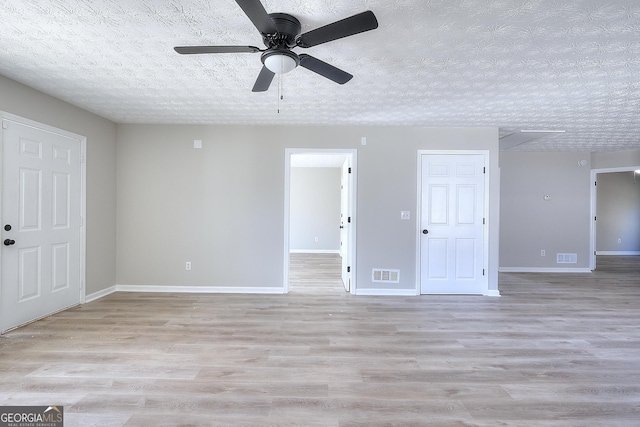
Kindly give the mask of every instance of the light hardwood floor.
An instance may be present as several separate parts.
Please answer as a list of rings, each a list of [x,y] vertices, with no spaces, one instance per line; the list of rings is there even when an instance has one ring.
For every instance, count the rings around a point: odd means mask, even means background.
[[[50,317],[0,337],[0,405],[65,405],[66,426],[565,426],[640,426],[640,257],[632,257],[616,268],[616,259],[598,261],[599,269],[591,274],[500,274],[501,298],[464,296],[384,297],[352,296],[337,288],[296,290],[287,295],[231,295],[118,293]]]

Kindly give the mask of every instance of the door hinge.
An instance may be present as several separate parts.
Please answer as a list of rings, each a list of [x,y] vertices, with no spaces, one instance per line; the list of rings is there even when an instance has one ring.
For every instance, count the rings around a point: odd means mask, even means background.
[[[486,174],[486,167],[483,167],[483,174]]]
[[[349,266],[348,265],[347,270],[348,273],[351,272],[351,267]]]
[[[594,221],[598,220],[597,219],[597,216],[594,216]]]
[[[483,218],[483,225],[486,225],[486,218]]]
[[[482,270],[482,275],[485,276],[485,269]]]
[[[349,223],[353,222],[351,220],[351,216],[350,218],[349,216],[347,222]]]
[[[351,174],[352,173],[352,169],[350,166],[348,169],[348,173]]]

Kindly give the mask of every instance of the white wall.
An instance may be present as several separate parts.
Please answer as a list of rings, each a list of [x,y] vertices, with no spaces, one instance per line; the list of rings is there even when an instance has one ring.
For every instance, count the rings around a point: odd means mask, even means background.
[[[117,126],[112,122],[4,77],[0,76],[0,110],[87,137],[86,167],[87,171],[87,203],[86,234],[87,238],[86,261],[86,292],[89,295],[115,285],[116,259],[115,251],[116,247],[116,144]]]
[[[284,274],[284,204],[285,148],[358,149],[357,241],[356,280],[359,289],[371,289],[389,286],[371,283],[371,268],[378,267],[400,269],[402,282],[395,285],[399,289],[414,289],[416,285],[416,261],[417,149],[474,149],[491,151],[490,180],[490,287],[497,290],[499,178],[497,163],[498,131],[494,128],[467,128],[445,129],[394,127],[329,127],[120,125],[118,129],[117,282],[122,285],[172,285],[235,287],[282,287]],[[400,210],[413,211],[412,221],[400,221]],[[193,148],[193,139],[203,139],[204,148],[197,150]],[[191,271],[185,271],[185,261],[194,263]],[[367,136],[367,146],[359,144],[363,136]]]
[[[577,152],[507,152],[501,152],[500,164],[501,180],[500,236],[500,268],[505,270],[566,269],[588,269],[590,257],[590,166],[581,166],[577,163],[583,159],[590,160],[590,154]],[[576,253],[578,262],[574,264],[557,264],[556,253]],[[544,195],[550,195],[550,200],[544,200]],[[545,250],[545,256],[541,256],[541,250]]]
[[[311,167],[295,167],[290,170],[290,251],[295,252],[340,252],[340,235],[341,173],[341,168]]]

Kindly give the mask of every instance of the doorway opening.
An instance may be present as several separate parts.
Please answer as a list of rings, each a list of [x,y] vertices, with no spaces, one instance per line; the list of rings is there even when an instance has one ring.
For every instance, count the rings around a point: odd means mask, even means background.
[[[640,227],[637,222],[637,218],[640,211],[640,173],[636,172],[640,170],[640,166],[622,167],[591,170],[591,221],[590,252],[590,270],[611,271],[626,271],[635,267],[640,256]]]
[[[322,293],[347,292],[355,293],[355,236],[356,150],[308,149],[287,149],[285,155],[285,185],[284,292]]]

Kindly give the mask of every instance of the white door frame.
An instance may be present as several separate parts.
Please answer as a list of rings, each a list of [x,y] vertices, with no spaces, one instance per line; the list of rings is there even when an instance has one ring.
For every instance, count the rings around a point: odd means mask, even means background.
[[[351,158],[352,175],[351,186],[349,193],[349,204],[351,208],[351,215],[352,221],[348,231],[349,247],[348,260],[351,267],[351,279],[350,293],[355,295],[357,287],[356,282],[356,234],[357,176],[357,149],[320,149],[298,148],[285,148],[285,154],[284,221],[283,292],[288,294],[289,290],[290,222],[290,185],[291,157],[295,154],[319,154],[323,155],[332,154],[345,155]]]
[[[489,290],[489,222],[490,183],[489,179],[490,173],[490,150],[417,150],[417,181],[416,226],[416,278],[415,295],[421,295],[421,275],[422,261],[421,234],[422,230],[421,226],[422,210],[422,155],[485,155],[484,194],[483,213],[485,220],[485,225],[483,229],[483,266],[485,273],[485,279],[487,287],[486,291],[486,295],[490,295],[493,291]]]
[[[86,147],[87,137],[25,118],[6,112],[0,111],[0,122],[5,121],[9,121],[50,133],[79,141],[80,145],[81,167],[80,200],[80,213],[81,217],[80,226],[80,293],[79,299],[81,305],[86,302]],[[1,215],[2,209],[2,194],[3,188],[2,175],[3,177],[2,165],[3,161],[2,157],[3,149],[2,132],[0,132],[0,224],[2,221]],[[0,261],[0,269],[3,267]],[[0,293],[3,288],[0,286]],[[0,270],[0,278],[2,274]],[[1,292],[0,298],[2,298]]]
[[[631,172],[640,169],[640,166],[628,166],[624,167],[591,169],[591,207],[590,247],[590,256],[589,269],[592,271],[596,269],[596,231],[597,223],[596,225],[597,205],[597,187],[595,184],[597,181],[597,175],[604,173]]]

